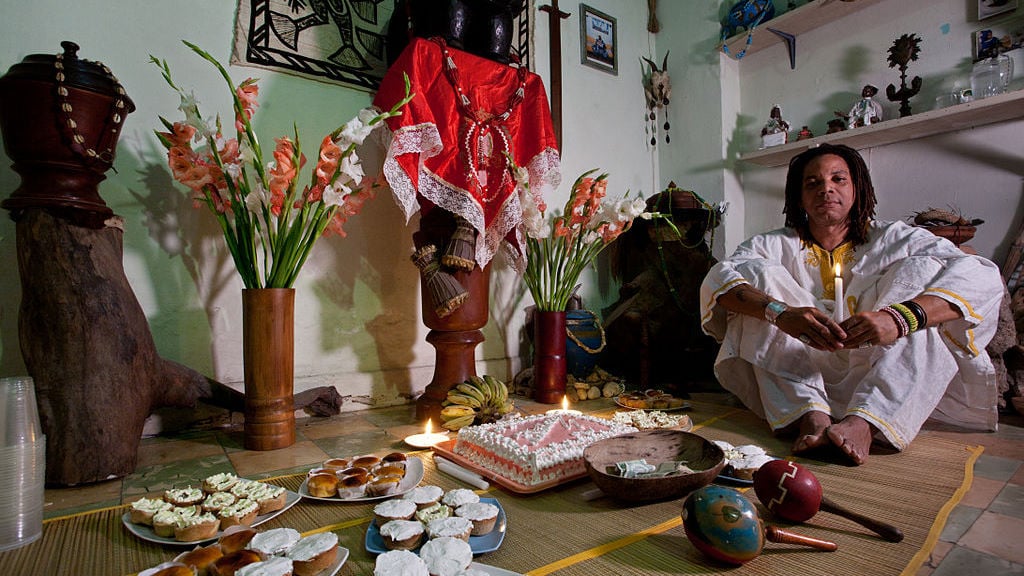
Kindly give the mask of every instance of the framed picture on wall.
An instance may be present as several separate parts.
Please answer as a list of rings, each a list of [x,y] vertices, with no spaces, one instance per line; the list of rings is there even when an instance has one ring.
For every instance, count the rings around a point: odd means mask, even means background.
[[[599,69],[617,76],[617,26],[616,19],[584,4],[580,4],[580,35],[581,57],[582,64]]]
[[[1011,11],[1015,10],[1018,4],[1018,0],[978,0],[978,19],[981,20]]]

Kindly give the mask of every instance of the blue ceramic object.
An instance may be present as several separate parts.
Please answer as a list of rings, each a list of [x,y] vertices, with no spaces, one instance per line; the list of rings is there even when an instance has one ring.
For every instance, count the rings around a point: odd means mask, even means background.
[[[682,518],[687,536],[697,549],[711,557],[730,564],[742,564],[759,556],[765,544],[765,530],[753,503],[736,490],[726,487],[710,485],[696,490],[689,495],[683,505]]]
[[[599,320],[593,312],[583,309],[566,311],[566,349],[567,371],[579,380],[588,376],[593,370],[605,345],[604,332]]]

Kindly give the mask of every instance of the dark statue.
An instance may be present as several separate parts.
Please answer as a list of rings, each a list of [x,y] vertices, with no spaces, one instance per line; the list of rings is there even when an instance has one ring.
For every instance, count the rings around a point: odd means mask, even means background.
[[[514,25],[515,18],[523,9],[523,0],[398,0],[389,26],[387,55],[389,64],[393,63],[412,37],[428,38],[438,36],[443,37],[450,46],[505,64],[510,63],[512,42],[516,32]]]
[[[899,110],[901,118],[911,114],[910,98],[918,94],[922,86],[922,78],[916,75],[911,82],[911,86],[907,87],[907,69],[910,61],[916,61],[920,52],[920,38],[913,34],[904,34],[896,39],[888,51],[889,55],[887,61],[890,68],[898,68],[900,72],[901,85],[898,91],[893,84],[889,84],[886,91],[886,95],[889,101],[901,103]]]
[[[719,225],[721,214],[691,191],[684,190],[671,183],[668,188],[648,199],[646,210],[670,215],[680,235],[664,220],[639,220],[610,247],[612,274],[623,282],[618,301],[602,311],[605,327],[607,347],[600,363],[602,368],[627,379],[632,387],[665,389],[681,395],[689,391],[717,387],[713,373],[713,364],[719,348],[715,340],[701,331],[699,313],[699,292],[701,281],[715,261],[705,237]]]

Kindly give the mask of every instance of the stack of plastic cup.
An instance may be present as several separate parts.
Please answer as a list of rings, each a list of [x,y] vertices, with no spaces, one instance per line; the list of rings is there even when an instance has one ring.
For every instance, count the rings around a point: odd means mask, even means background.
[[[10,550],[29,544],[42,536],[42,525],[45,473],[45,436],[42,435],[32,377],[10,377],[0,379],[0,417],[4,418],[0,429],[2,436],[0,446],[0,551]]]

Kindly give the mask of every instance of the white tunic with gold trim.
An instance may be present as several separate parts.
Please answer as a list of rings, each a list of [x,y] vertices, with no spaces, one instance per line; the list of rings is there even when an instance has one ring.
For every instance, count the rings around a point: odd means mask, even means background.
[[[997,385],[993,366],[984,348],[994,334],[1003,290],[999,269],[987,259],[962,252],[949,241],[901,222],[874,222],[867,243],[855,248],[849,242],[829,252],[816,245],[805,245],[793,229],[781,229],[755,236],[738,247],[733,255],[712,267],[701,286],[702,329],[722,343],[715,367],[719,382],[777,430],[795,421],[808,410],[819,410],[839,419],[851,414],[861,416],[874,425],[891,445],[902,450],[914,438],[927,418],[977,430],[994,430],[997,423]],[[749,283],[791,306],[814,306],[831,314],[834,307],[834,263],[841,262],[848,313],[874,310],[924,294],[941,297],[960,309],[963,318],[913,333],[891,345],[830,352],[815,350],[759,318],[730,313],[716,303],[718,297],[740,283]]]

